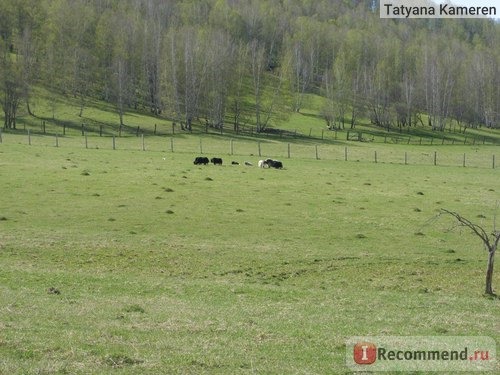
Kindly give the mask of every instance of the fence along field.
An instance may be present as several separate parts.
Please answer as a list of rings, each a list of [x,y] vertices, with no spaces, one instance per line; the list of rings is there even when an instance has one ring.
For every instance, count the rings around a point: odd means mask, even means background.
[[[85,132],[80,136],[65,136],[34,133],[27,129],[25,134],[0,133],[0,143],[15,143],[33,146],[62,147],[73,147],[91,149],[138,150],[156,152],[172,152],[211,155],[223,157],[227,161],[241,161],[266,157],[271,157],[285,159],[296,158],[315,159],[414,165],[456,166],[497,169],[500,162],[497,146],[479,144],[459,145],[442,145],[440,141],[432,144],[417,145],[409,143],[372,143],[368,142],[306,143],[288,141],[277,138],[246,138],[232,139],[214,134],[202,134],[146,135],[142,134],[123,136],[101,136]]]

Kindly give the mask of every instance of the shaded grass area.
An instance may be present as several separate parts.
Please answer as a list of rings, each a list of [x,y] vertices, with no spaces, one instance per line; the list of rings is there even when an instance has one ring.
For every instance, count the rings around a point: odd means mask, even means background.
[[[452,230],[454,222],[433,219],[441,207],[451,208],[487,226],[493,221],[494,202],[498,200],[498,170],[446,167],[410,166],[291,158],[282,171],[242,166],[193,166],[193,153],[171,153],[165,160],[162,153],[121,150],[40,147],[6,143],[0,145],[1,201],[0,220],[0,291],[3,303],[0,309],[0,373],[108,373],[118,369],[123,373],[345,373],[345,338],[356,335],[486,335],[498,340],[498,300],[482,297],[486,255],[479,242],[466,231]],[[497,272],[493,286],[500,285]]]
[[[17,134],[29,130],[34,134],[64,135],[73,136],[85,133],[91,136],[138,136],[142,134],[149,136],[155,135],[168,136],[192,135],[204,137],[234,138],[242,140],[281,141],[296,144],[337,144],[352,140],[358,140],[364,142],[423,145],[500,145],[500,133],[498,129],[478,128],[465,128],[452,119],[444,131],[433,131],[430,126],[393,127],[389,128],[374,126],[367,118],[359,117],[354,128],[350,128],[350,119],[346,118],[345,129],[328,130],[321,116],[321,97],[310,94],[306,95],[304,106],[300,113],[292,113],[283,120],[272,122],[267,132],[258,133],[250,117],[236,132],[229,118],[223,129],[207,127],[203,118],[195,118],[192,131],[182,130],[180,124],[175,121],[173,115],[155,116],[143,108],[126,108],[124,115],[124,125],[120,127],[115,106],[111,103],[87,98],[80,117],[81,98],[52,93],[44,88],[38,87],[34,91],[30,106],[34,116],[29,115],[26,110],[21,110],[18,117]]]

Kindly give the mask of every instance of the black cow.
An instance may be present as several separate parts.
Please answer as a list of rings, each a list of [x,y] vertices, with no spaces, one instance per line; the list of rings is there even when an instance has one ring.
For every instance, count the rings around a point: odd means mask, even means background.
[[[209,163],[209,159],[206,157],[196,157],[194,161],[195,166],[196,165],[200,165],[202,164],[207,165]]]
[[[222,165],[223,163],[222,159],[220,158],[213,158],[209,160],[215,165]]]
[[[283,168],[283,165],[281,161],[271,159],[267,159],[264,161],[270,168],[281,169]]]

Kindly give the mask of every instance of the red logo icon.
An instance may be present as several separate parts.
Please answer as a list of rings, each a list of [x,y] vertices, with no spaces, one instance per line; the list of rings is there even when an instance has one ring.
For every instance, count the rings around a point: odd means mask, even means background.
[[[363,365],[367,365],[372,364],[376,361],[376,355],[377,349],[375,344],[366,342],[361,342],[354,345],[353,355],[355,363]]]

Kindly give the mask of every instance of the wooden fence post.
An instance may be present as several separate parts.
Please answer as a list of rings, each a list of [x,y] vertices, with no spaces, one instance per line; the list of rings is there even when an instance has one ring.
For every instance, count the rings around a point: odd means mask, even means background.
[[[315,152],[316,160],[319,160],[318,150],[318,146],[316,144],[315,147]]]
[[[436,167],[437,163],[437,153],[435,150],[434,155],[434,164]]]
[[[464,152],[463,157],[463,167],[466,167],[466,155]]]
[[[233,144],[234,142],[231,138],[230,143],[230,155],[233,155],[234,151],[234,146]]]
[[[287,147],[288,151],[287,149],[288,153],[288,158],[290,158],[290,154],[291,148],[290,143],[288,143]]]
[[[31,147],[31,134],[29,128],[28,131],[28,143]]]
[[[144,133],[141,134],[142,142],[142,151],[145,151],[145,144]]]
[[[377,163],[377,151],[374,151],[374,162]]]
[[[84,132],[85,142],[85,148],[88,149],[88,141],[87,132]]]
[[[260,158],[261,156],[261,144],[259,140],[258,145],[258,154]]]
[[[171,136],[170,140],[171,152],[174,152],[174,140]]]
[[[495,155],[493,155],[492,158],[492,168],[495,169]]]
[[[112,138],[112,149],[115,150],[116,148],[116,144],[115,135],[113,135]]]
[[[346,145],[345,150],[344,155],[345,153],[344,157],[345,155],[345,161],[349,160],[348,159],[348,149]]]
[[[58,148],[59,146],[58,138],[58,134],[56,132],[55,139],[55,147]]]

